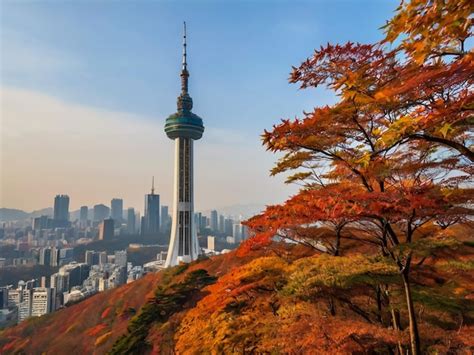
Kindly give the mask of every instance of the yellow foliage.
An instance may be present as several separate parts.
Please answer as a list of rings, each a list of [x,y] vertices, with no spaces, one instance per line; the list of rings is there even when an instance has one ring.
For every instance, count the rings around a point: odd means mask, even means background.
[[[106,333],[97,338],[95,342],[95,346],[99,346],[105,342],[112,334],[110,331]]]

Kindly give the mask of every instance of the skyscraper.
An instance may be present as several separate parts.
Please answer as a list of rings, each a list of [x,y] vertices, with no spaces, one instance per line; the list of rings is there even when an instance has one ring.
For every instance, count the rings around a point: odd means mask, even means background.
[[[160,227],[162,231],[166,231],[169,227],[169,211],[168,206],[161,206],[161,218]]]
[[[219,219],[218,230],[220,233],[224,233],[225,229],[225,217],[223,215],[219,215]]]
[[[93,219],[95,222],[99,222],[109,217],[110,211],[110,209],[106,206],[102,204],[97,204],[99,205],[95,205],[93,209]]]
[[[60,249],[53,247],[51,250],[50,256],[51,266],[59,266],[60,262]]]
[[[239,243],[241,240],[241,224],[239,223],[234,223],[233,226],[233,231],[232,236],[234,237],[235,243]]]
[[[68,225],[69,217],[69,196],[65,195],[57,195],[54,200],[54,223],[56,227],[65,227]]]
[[[31,316],[32,296],[32,289],[23,289],[22,288],[21,293],[22,300],[18,306],[18,318],[19,322],[20,322]]]
[[[226,235],[227,236],[232,236],[233,232],[233,220],[229,218],[226,218],[224,222],[224,232]]]
[[[169,248],[165,265],[172,266],[197,259],[199,252],[198,240],[194,220],[193,161],[193,141],[201,138],[204,131],[202,118],[191,112],[194,103],[188,92],[188,81],[189,73],[187,69],[186,46],[186,26],[184,22],[183,51],[183,58],[181,75],[181,93],[177,100],[177,112],[167,118],[165,128],[166,135],[175,142],[174,196],[174,202],[172,214],[172,227]]]
[[[54,300],[55,290],[50,288],[44,288],[41,287],[33,289],[31,307],[31,316],[35,317],[50,313],[54,307]]]
[[[212,210],[210,216],[210,227],[213,232],[217,232],[218,230],[218,214],[216,210]]]
[[[80,222],[87,222],[88,218],[88,206],[81,206],[80,209]]]
[[[83,228],[87,227],[87,221],[89,218],[89,207],[85,206],[81,206],[81,208],[79,214],[79,222],[82,228]]]
[[[127,267],[127,251],[125,250],[121,250],[119,251],[115,251],[114,256],[115,254],[115,265],[125,267]]]
[[[154,179],[153,177],[152,184],[151,194],[145,195],[145,205],[144,228],[141,234],[148,235],[156,235],[159,233],[160,223],[160,196],[154,193]]]
[[[128,208],[127,213],[127,230],[129,234],[134,234],[136,231],[136,217],[134,208]]]
[[[114,236],[114,220],[112,219],[104,219],[99,226],[99,240],[109,240],[113,238]]]
[[[116,223],[116,224],[120,226],[122,222],[123,216],[123,200],[121,199],[115,198],[111,200],[111,217]]]
[[[43,248],[40,250],[39,263],[41,265],[51,265],[51,248],[47,247],[49,248]]]

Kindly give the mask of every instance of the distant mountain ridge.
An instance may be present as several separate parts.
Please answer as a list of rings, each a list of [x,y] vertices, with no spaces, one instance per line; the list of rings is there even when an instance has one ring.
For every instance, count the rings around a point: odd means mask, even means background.
[[[19,221],[37,217],[42,215],[53,216],[53,208],[50,207],[42,209],[33,211],[34,212],[26,212],[22,210],[17,209],[5,208],[0,208],[0,221],[6,222],[11,221]]]

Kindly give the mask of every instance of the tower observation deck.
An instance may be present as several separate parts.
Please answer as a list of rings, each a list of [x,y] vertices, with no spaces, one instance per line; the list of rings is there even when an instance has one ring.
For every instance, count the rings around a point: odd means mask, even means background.
[[[201,138],[204,131],[202,118],[191,112],[194,103],[188,92],[188,83],[189,73],[187,69],[187,62],[186,23],[184,23],[183,48],[183,58],[181,74],[181,93],[177,100],[177,112],[169,116],[166,121],[164,130],[168,137],[175,141],[174,182],[172,221],[172,226],[169,247],[165,267],[177,265],[181,262],[189,262],[197,259],[199,252],[197,233],[194,221],[193,149],[193,141]]]

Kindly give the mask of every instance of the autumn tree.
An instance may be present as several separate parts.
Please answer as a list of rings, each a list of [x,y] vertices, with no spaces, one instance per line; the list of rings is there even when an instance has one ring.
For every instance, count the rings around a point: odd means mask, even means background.
[[[374,252],[391,259],[398,269],[405,294],[412,354],[419,354],[421,349],[410,275],[413,269],[421,265],[432,250],[452,247],[460,242],[445,233],[446,226],[456,223],[473,214],[472,165],[474,154],[472,149],[473,71],[473,53],[464,47],[471,33],[472,4],[466,1],[414,1],[400,5],[397,15],[387,24],[387,41],[393,41],[402,34],[406,36],[397,49],[387,51],[385,42],[373,44],[328,45],[321,48],[291,73],[290,82],[300,84],[301,88],[324,86],[336,92],[340,99],[336,105],[316,108],[297,120],[284,120],[263,135],[264,145],[271,151],[285,153],[271,173],[293,172],[287,182],[300,182],[303,186],[299,193],[282,205],[268,207],[264,213],[249,220],[247,224],[257,235],[242,248],[242,252],[256,245],[268,243],[276,236],[292,239],[338,256],[342,228],[346,230],[350,238],[374,246]],[[335,239],[328,245],[327,240],[314,233],[314,227],[330,224],[334,227]],[[426,34],[431,30],[435,32],[433,38]],[[430,233],[422,233],[429,226]],[[457,43],[456,51],[452,46]]]

